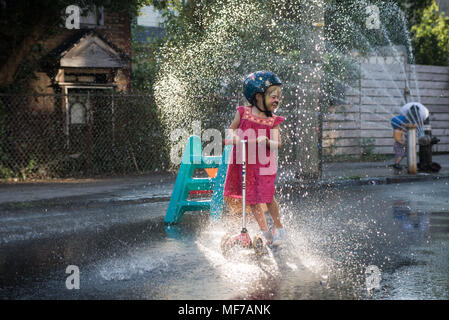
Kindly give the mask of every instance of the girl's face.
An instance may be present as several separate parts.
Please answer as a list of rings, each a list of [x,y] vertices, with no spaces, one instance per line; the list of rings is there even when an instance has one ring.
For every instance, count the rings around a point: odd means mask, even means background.
[[[282,98],[282,88],[279,86],[275,85],[268,88],[265,94],[265,105],[268,110],[268,111],[272,111],[276,110],[279,106],[281,102]]]

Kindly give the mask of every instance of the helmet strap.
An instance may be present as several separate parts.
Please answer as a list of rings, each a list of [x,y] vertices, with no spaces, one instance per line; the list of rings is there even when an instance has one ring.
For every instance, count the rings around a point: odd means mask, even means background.
[[[265,93],[264,96],[263,102],[264,106],[265,109],[264,112],[265,113],[267,117],[271,117],[273,116],[271,111],[269,111],[266,105],[265,98]]]
[[[265,92],[263,95],[263,102],[264,110],[260,109],[257,104],[257,100],[254,95],[253,104],[259,111],[264,113],[267,117],[271,117],[273,116],[271,111],[268,110],[266,105],[265,98]]]

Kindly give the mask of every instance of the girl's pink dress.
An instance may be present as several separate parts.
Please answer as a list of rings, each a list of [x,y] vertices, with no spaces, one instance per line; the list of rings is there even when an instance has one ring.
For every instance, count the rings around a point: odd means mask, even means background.
[[[260,145],[254,144],[250,147],[248,143],[246,153],[247,157],[246,174],[246,204],[271,203],[275,192],[275,182],[277,169],[276,166],[275,152],[271,151],[267,144],[265,152],[262,150],[259,151]],[[257,137],[264,135],[271,139],[272,132],[269,131],[284,121],[284,117],[274,115],[268,118],[263,118],[252,115],[251,111],[251,107],[239,106],[237,109],[240,115],[239,134],[240,138],[250,137],[250,139],[257,139]],[[229,164],[224,191],[224,196],[238,199],[242,199],[242,174],[241,153],[236,151],[236,145],[234,145],[231,159]],[[265,158],[256,156],[259,152],[265,154]]]

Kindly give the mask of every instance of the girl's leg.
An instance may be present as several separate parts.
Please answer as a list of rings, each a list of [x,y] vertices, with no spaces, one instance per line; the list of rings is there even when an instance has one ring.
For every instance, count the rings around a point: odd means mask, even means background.
[[[280,218],[279,209],[277,201],[273,198],[273,202],[269,203],[266,204],[274,223],[274,227],[277,229],[279,229],[283,228]]]
[[[278,205],[276,200],[273,197],[273,201],[271,203],[267,203],[267,207],[269,210],[274,223],[274,228],[272,244],[273,246],[277,246],[281,245],[284,241],[286,237],[286,234],[281,223],[280,218]]]
[[[259,225],[260,229],[263,231],[268,231],[268,228],[265,216],[265,214],[260,203],[255,205],[250,205],[251,209],[254,214],[254,216]]]

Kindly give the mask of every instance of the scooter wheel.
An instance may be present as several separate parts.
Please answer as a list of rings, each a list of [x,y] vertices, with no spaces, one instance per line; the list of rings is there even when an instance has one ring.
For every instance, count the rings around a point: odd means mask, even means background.
[[[224,235],[221,240],[220,246],[223,256],[227,257],[229,253],[232,246],[232,244],[230,244],[230,241],[231,235],[227,233],[227,234]]]
[[[264,246],[265,248],[264,242],[261,236],[256,235],[253,239],[253,247],[256,254],[256,255],[261,256],[264,254]]]

